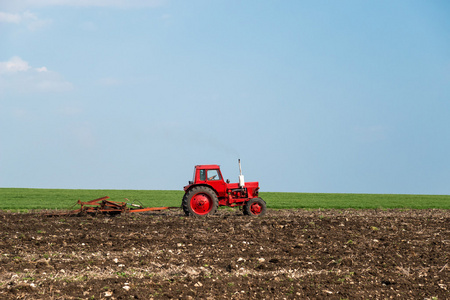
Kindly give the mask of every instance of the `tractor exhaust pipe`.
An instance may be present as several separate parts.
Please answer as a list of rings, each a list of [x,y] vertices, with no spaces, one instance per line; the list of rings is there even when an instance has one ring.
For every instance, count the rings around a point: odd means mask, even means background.
[[[240,159],[238,159],[239,169],[240,175],[242,175],[242,173]]]
[[[242,175],[242,173],[240,159],[238,159],[239,169],[240,174],[239,177],[239,187],[242,188],[245,186],[244,175]]]

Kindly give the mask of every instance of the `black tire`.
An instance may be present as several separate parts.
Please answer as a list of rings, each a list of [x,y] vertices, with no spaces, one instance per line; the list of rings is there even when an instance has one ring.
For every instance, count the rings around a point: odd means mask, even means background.
[[[253,198],[246,202],[246,203],[243,208],[243,211],[244,215],[253,216],[263,216],[266,212],[266,203],[263,199],[259,198]]]
[[[218,206],[218,199],[216,194],[214,190],[208,187],[204,186],[196,186],[191,189],[187,192],[185,194],[182,201],[182,206],[183,210],[187,216],[205,216],[214,214],[217,210]]]
[[[187,208],[188,205],[184,203],[187,203],[186,197],[187,193],[184,194],[186,195],[184,195],[182,200],[182,204],[181,206],[186,216],[189,216],[190,214],[188,209]]]

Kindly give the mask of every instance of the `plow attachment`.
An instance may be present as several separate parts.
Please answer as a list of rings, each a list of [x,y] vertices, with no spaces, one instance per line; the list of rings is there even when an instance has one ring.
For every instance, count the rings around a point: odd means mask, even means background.
[[[85,202],[78,200],[77,204],[81,205],[80,208],[72,211],[56,214],[57,215],[74,215],[86,213],[91,214],[106,213],[110,214],[131,213],[142,212],[155,211],[159,211],[169,209],[179,209],[179,207],[144,207],[141,205],[125,202],[120,202],[108,200],[110,197],[106,196],[104,197]],[[126,197],[125,200],[130,201]]]

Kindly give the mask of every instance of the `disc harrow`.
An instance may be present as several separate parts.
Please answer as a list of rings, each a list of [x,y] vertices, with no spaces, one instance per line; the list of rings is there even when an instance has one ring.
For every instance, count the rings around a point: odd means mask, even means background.
[[[93,215],[102,213],[103,214],[108,214],[112,215],[124,213],[133,213],[154,211],[158,211],[170,209],[178,209],[181,207],[145,207],[141,204],[136,204],[128,202],[122,202],[107,200],[111,198],[108,196],[103,197],[92,200],[85,202],[78,200],[76,204],[82,206],[78,209],[63,213],[49,214],[47,215],[70,215],[91,214]],[[126,197],[125,200],[129,201]]]

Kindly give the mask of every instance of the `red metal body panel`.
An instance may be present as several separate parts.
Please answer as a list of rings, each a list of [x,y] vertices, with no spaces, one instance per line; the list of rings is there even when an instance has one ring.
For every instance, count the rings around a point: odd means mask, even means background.
[[[213,164],[211,165],[198,165],[194,167],[197,169],[220,169],[220,166],[218,165]]]

